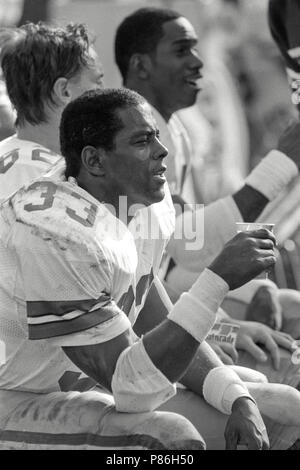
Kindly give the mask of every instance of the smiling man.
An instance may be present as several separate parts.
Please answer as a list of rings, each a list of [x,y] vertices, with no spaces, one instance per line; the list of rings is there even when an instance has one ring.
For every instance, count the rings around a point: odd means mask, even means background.
[[[188,144],[185,129],[174,113],[179,110],[193,105],[200,90],[201,69],[203,65],[197,50],[198,38],[193,27],[189,21],[175,11],[157,8],[141,8],[125,19],[119,26],[116,34],[115,45],[115,57],[125,86],[138,92],[148,100],[151,105],[161,133],[161,139],[169,149],[167,176],[172,195],[180,196],[186,183],[190,176],[191,164],[189,152],[183,147]]]

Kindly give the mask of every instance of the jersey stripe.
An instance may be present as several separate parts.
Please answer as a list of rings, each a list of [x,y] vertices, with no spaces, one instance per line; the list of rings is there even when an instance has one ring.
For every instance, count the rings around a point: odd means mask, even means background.
[[[17,442],[30,444],[76,446],[80,446],[87,445],[95,447],[101,447],[104,449],[119,449],[129,447],[152,449],[165,449],[162,443],[155,438],[154,437],[142,434],[111,436],[101,436],[94,434],[87,433],[77,434],[63,434],[27,432],[8,430],[4,431],[0,430],[0,442]]]
[[[85,299],[62,301],[27,301],[27,314],[28,318],[37,318],[45,316],[64,316],[69,313],[76,311],[87,312],[92,311],[100,307],[104,307],[108,305],[111,301],[110,295],[106,293],[102,293],[101,296],[96,299]]]
[[[83,331],[113,319],[113,318],[121,313],[121,311],[114,302],[108,302],[107,304],[95,310],[88,312],[83,311],[81,315],[71,319],[60,319],[57,317],[56,321],[47,322],[45,323],[31,324],[29,318],[28,321],[29,339],[36,340],[55,337]]]

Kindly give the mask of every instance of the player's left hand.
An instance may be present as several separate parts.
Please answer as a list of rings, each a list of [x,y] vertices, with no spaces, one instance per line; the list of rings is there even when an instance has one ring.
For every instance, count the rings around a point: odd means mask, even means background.
[[[269,450],[269,441],[265,425],[256,404],[248,398],[242,397],[234,401],[232,408],[232,412],[228,420],[224,433],[226,445],[226,450],[236,450],[238,445],[243,445],[247,446],[248,450]]]
[[[280,364],[280,352],[279,347],[286,349],[292,352],[294,339],[289,334],[273,330],[267,326],[258,322],[240,321],[236,321],[240,326],[235,345],[238,350],[245,350],[259,362],[266,362],[268,358],[266,351],[270,354],[274,368],[278,371]]]

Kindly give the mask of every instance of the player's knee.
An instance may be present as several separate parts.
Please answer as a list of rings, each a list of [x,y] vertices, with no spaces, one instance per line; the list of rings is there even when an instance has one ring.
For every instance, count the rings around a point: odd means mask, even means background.
[[[191,422],[186,418],[179,414],[171,412],[159,412],[156,419],[160,420],[159,425],[160,438],[167,449],[188,450],[205,450],[206,448],[205,442],[202,437]]]
[[[287,407],[294,408],[300,411],[300,395],[299,390],[296,389],[288,385],[283,384],[279,384],[284,388],[284,397],[287,404]]]
[[[83,432],[98,433],[100,423],[104,416],[106,415],[108,408],[113,408],[114,404],[113,399],[108,394],[100,393],[92,391],[93,392],[86,392],[78,394],[76,402],[76,406],[73,411],[74,413],[74,418],[78,423]]]

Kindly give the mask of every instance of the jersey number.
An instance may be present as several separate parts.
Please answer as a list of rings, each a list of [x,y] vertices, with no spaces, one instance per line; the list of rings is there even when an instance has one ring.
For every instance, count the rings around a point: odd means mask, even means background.
[[[51,208],[53,204],[56,191],[57,187],[54,183],[49,181],[43,182],[37,182],[32,184],[29,188],[30,190],[41,189],[42,191],[40,196],[43,200],[41,204],[26,204],[23,209],[29,212],[40,210],[45,210]],[[78,222],[82,225],[87,226],[92,226],[95,222],[97,210],[97,206],[78,194],[72,191],[67,191],[67,195],[68,194],[77,200],[81,200],[85,201],[89,205],[83,208],[87,215],[86,218],[82,217],[77,214],[75,210],[67,207],[66,209],[66,213],[69,217]]]
[[[5,174],[14,164],[19,158],[19,148],[10,151],[0,158],[0,174]],[[32,150],[31,159],[34,161],[41,161],[49,164],[53,163],[49,157],[54,156],[58,157],[56,153],[42,149],[37,148]]]
[[[19,158],[19,154],[18,150],[20,149],[13,149],[15,150],[9,152],[2,157],[1,156],[0,163],[0,174],[5,174],[14,164],[18,159]]]

